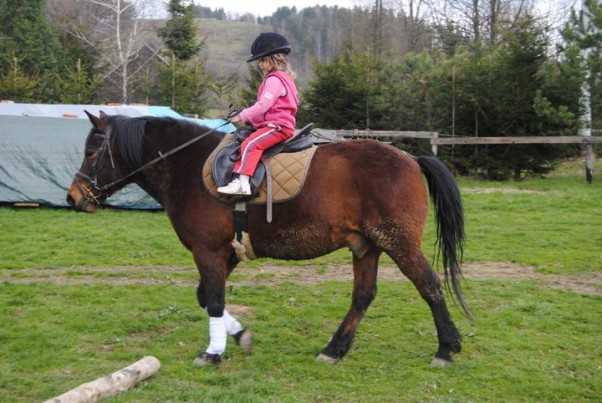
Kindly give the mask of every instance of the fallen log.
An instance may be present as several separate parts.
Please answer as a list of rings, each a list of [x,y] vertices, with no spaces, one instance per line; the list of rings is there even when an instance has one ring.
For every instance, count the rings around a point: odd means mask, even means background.
[[[148,378],[156,373],[160,367],[160,361],[156,358],[152,356],[147,356],[131,365],[112,374],[81,385],[61,395],[48,400],[43,403],[92,403],[108,397],[113,396],[129,389],[141,381]]]

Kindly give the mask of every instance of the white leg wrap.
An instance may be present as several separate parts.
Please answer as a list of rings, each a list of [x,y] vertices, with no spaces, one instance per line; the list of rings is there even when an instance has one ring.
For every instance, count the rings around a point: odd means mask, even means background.
[[[228,334],[233,335],[237,334],[238,333],[243,330],[243,329],[242,325],[238,322],[236,318],[232,317],[227,310],[224,310],[223,314],[223,318],[226,330]]]
[[[226,337],[227,337],[225,324],[224,317],[209,317],[210,338],[210,342],[209,346],[206,351],[207,353],[212,354],[217,354],[222,355],[226,348]]]

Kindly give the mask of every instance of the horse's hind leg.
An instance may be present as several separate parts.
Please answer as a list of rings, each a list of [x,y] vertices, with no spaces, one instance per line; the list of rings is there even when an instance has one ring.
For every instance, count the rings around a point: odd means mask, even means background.
[[[439,347],[432,361],[432,365],[443,366],[451,364],[452,360],[451,353],[456,353],[461,351],[461,337],[449,314],[437,273],[433,270],[423,253],[418,250],[413,256],[392,257],[406,277],[410,279],[422,297],[427,303],[431,309],[437,332]]]
[[[345,355],[351,347],[354,339],[356,329],[376,294],[376,285],[378,265],[378,261],[381,251],[374,247],[370,247],[369,250],[360,257],[355,254],[353,256],[353,265],[354,281],[351,306],[346,316],[328,344],[316,358],[319,361],[329,363],[335,363]]]

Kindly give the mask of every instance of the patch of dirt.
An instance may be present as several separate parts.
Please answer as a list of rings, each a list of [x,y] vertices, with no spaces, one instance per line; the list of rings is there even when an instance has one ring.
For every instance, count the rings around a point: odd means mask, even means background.
[[[502,262],[482,262],[478,263],[468,264],[462,268],[466,278],[475,279],[490,279],[513,280],[531,279],[540,280],[547,287],[572,291],[583,294],[592,295],[602,295],[602,272],[583,274],[561,275],[537,273],[534,267]]]
[[[126,285],[130,284],[165,285],[196,287],[197,283],[196,271],[193,267],[175,266],[129,266],[125,267],[85,267],[54,269],[0,270],[0,282],[17,283],[82,284],[99,284]],[[487,280],[491,279],[508,280],[532,279],[541,281],[544,286],[576,292],[589,295],[602,295],[602,272],[589,274],[555,275],[538,273],[533,267],[504,262],[480,262],[463,265],[464,278],[476,280]],[[227,285],[251,285],[255,284],[272,285],[287,282],[302,285],[310,285],[330,281],[352,281],[352,265],[308,266],[285,266],[265,264],[258,268],[236,268]],[[394,265],[380,265],[378,278],[382,281],[408,281]],[[118,275],[123,272],[123,276]]]
[[[463,187],[462,191],[467,193],[480,194],[502,193],[505,194],[543,194],[547,193],[545,191],[528,189],[522,189],[506,187],[498,188],[481,188]]]

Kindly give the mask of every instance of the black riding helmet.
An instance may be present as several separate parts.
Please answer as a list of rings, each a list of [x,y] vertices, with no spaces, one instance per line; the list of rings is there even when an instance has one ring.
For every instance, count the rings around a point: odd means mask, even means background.
[[[275,32],[268,32],[266,33],[261,33],[251,45],[251,58],[246,62],[252,62],[262,57],[277,53],[289,54],[291,50],[291,46],[285,37]]]

